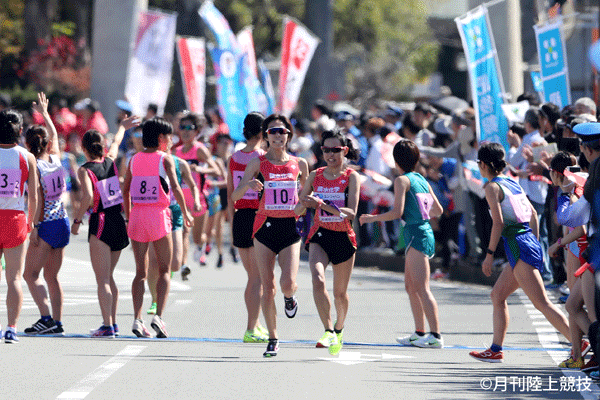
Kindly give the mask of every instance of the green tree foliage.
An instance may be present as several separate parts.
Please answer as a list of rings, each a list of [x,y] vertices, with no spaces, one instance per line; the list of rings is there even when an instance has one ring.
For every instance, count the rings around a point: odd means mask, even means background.
[[[0,52],[3,56],[3,58],[8,54],[15,56],[19,54],[22,48],[24,42],[23,25],[23,19],[24,5],[23,1],[17,0],[0,0]]]
[[[422,2],[417,0],[398,1],[394,0],[335,0],[334,5],[334,42],[336,51],[340,53],[343,59],[352,60],[347,65],[348,94],[352,97],[369,93],[369,97],[377,97],[398,98],[405,97],[411,84],[423,79],[435,71],[437,64],[437,56],[439,47],[427,25],[425,8]]]

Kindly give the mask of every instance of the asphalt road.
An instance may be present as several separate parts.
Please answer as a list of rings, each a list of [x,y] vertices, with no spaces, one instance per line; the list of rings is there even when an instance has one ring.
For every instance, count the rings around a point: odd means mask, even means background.
[[[246,326],[246,313],[243,298],[246,276],[241,264],[234,264],[226,251],[224,268],[216,269],[216,249],[211,253],[206,268],[193,263],[191,278],[183,283],[178,275],[173,279],[168,307],[163,317],[170,335],[169,339],[136,339],[130,331],[133,315],[130,290],[135,268],[130,247],[124,251],[114,276],[121,291],[118,318],[121,336],[115,339],[92,339],[87,333],[102,324],[84,228],[68,247],[60,277],[65,293],[64,316],[65,338],[20,336],[19,344],[0,344],[3,375],[0,381],[0,399],[143,399],[148,398],[201,399],[482,399],[487,398],[598,399],[600,389],[581,372],[557,369],[557,364],[568,356],[568,344],[533,307],[520,290],[509,298],[511,320],[505,345],[505,362],[501,364],[482,363],[468,357],[469,350],[487,348],[492,338],[492,310],[489,287],[449,282],[432,282],[432,288],[439,305],[441,327],[446,347],[440,350],[405,347],[396,344],[395,337],[410,334],[414,329],[408,299],[403,287],[403,274],[356,267],[349,286],[350,308],[344,333],[345,344],[339,356],[330,356],[326,349],[314,348],[323,330],[312,298],[311,279],[307,264],[302,261],[298,279],[299,312],[293,320],[283,314],[283,297],[278,293],[278,328],[281,342],[278,356],[271,359],[262,358],[266,344],[244,344],[241,340]],[[20,333],[40,317],[24,283],[25,298],[18,328]],[[0,322],[6,327],[5,282],[0,282]],[[332,283],[332,274],[328,269],[328,288]],[[149,306],[150,298],[147,291],[145,307]],[[145,315],[146,325],[150,325],[151,317]]]

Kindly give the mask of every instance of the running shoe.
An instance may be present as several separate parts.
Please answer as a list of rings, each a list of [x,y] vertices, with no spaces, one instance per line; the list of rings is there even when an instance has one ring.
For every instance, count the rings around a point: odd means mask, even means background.
[[[443,339],[441,336],[438,340],[434,335],[430,333],[428,334],[423,336],[413,343],[414,346],[422,348],[443,348]]]
[[[263,354],[264,357],[276,357],[279,349],[278,339],[268,339],[268,343],[266,351]]]
[[[113,328],[115,335],[115,336],[119,336],[119,331],[118,326],[115,322],[115,324],[113,324]]]
[[[239,258],[237,250],[232,246],[231,248],[230,246],[230,252],[232,259],[234,263],[238,263],[239,262]]]
[[[435,271],[431,276],[431,278],[432,280],[447,279],[449,275],[448,273],[445,273],[440,269],[439,268],[435,270]]]
[[[212,247],[210,243],[207,243],[205,247],[205,254],[208,255],[210,254]]]
[[[295,295],[290,298],[288,298],[284,296],[285,304],[285,312],[287,317],[290,318],[294,318],[297,312],[298,308],[298,303]]]
[[[590,378],[594,380],[600,380],[600,371],[598,370],[593,370],[589,375]]]
[[[255,329],[259,331],[262,334],[267,336],[268,339],[269,333],[268,329],[264,327],[259,324],[258,324]]]
[[[584,339],[581,342],[581,356],[584,357],[591,350],[591,346],[588,340]],[[573,358],[573,351],[571,350],[570,354],[570,358]]]
[[[566,304],[566,303],[568,299],[569,295],[562,295],[564,296],[560,296],[558,300],[560,304]]]
[[[329,350],[330,355],[338,355],[341,350],[343,343],[343,329],[340,333],[336,333],[335,335],[336,337],[336,341],[330,345]]]
[[[266,334],[261,331],[257,328],[253,329],[255,330],[247,330],[244,335],[243,340],[244,343],[267,343],[268,341],[268,333]]]
[[[325,331],[325,332],[322,337],[318,340],[316,344],[316,348],[329,348],[332,343],[337,342],[337,337],[335,333],[333,332]]]
[[[490,349],[487,350],[480,352],[473,351],[469,353],[470,356],[480,361],[494,363],[503,363],[503,351],[494,352]]]
[[[96,330],[91,331],[91,336],[94,337],[102,337],[113,338],[115,337],[114,328],[111,326],[106,326],[102,325],[101,327]]]
[[[590,359],[581,369],[582,372],[588,372],[593,370],[598,369],[599,364],[598,363],[596,360],[595,355],[592,355],[592,356]]]
[[[30,327],[25,329],[24,332],[27,335],[38,335],[51,334],[53,329],[57,328],[55,321],[52,319],[45,321],[42,319],[40,319]]]
[[[202,254],[199,258],[199,264],[202,266],[206,266],[206,258],[205,254]]]
[[[182,281],[184,281],[188,280],[188,276],[191,272],[190,268],[186,265],[183,265],[181,268],[181,273]]]
[[[566,282],[559,287],[559,292],[564,295],[568,295],[570,294],[570,290]]]
[[[417,334],[418,333],[413,333],[412,335],[405,337],[400,337],[396,338],[396,340],[399,344],[407,346],[414,345],[414,343],[422,337]]]
[[[218,260],[216,266],[217,268],[221,268],[223,265],[223,255],[221,254],[218,255]]]
[[[64,336],[64,329],[62,325],[58,325],[58,323],[55,328],[50,332],[44,335],[53,336]]]
[[[151,326],[156,332],[156,337],[159,338],[167,338],[168,336],[166,329],[166,327],[160,316],[156,315],[152,318]]]
[[[132,327],[132,331],[137,337],[142,338],[150,338],[151,336],[150,332],[149,331],[144,324],[143,320],[139,319],[135,319]]]
[[[156,314],[157,308],[157,303],[153,301],[150,307],[147,311],[147,314],[154,315]]]
[[[558,365],[559,368],[580,369],[584,366],[584,362],[583,357],[582,357],[577,360],[575,360],[571,357],[568,358],[568,359],[562,362]]]
[[[10,331],[12,330],[7,330],[4,335],[4,339],[5,343],[10,344],[14,344],[19,342],[16,332]]]

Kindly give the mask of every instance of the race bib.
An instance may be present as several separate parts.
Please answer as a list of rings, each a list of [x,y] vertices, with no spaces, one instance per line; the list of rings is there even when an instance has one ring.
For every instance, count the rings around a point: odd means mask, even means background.
[[[243,177],[244,173],[243,171],[232,171],[233,175],[233,180],[234,190],[238,187]],[[248,189],[242,198],[242,199],[251,200],[257,200],[258,198],[258,192],[255,191],[251,189]]]
[[[265,210],[293,210],[298,200],[298,196],[297,181],[266,181],[264,186],[265,204]]]
[[[0,197],[5,197],[16,198],[20,196],[20,190],[21,170],[17,169],[0,169]]]
[[[315,196],[325,201],[326,200],[333,205],[337,206],[339,208],[345,207],[345,195],[342,191],[342,193],[315,193]],[[319,209],[318,212],[319,220],[322,222],[342,222],[343,218],[339,217],[321,209]]]
[[[157,203],[159,199],[160,180],[158,176],[136,176],[132,178],[130,190],[131,199],[133,203],[146,204],[150,204]]]
[[[47,174],[42,178],[44,182],[45,188],[45,201],[56,201],[60,199],[62,195],[66,190],[66,183],[64,175],[64,171],[62,167],[51,173]]]
[[[430,218],[429,214],[433,204],[433,196],[429,193],[416,193],[417,202],[421,215],[424,220],[429,220]]]
[[[116,176],[115,176],[96,182],[96,188],[100,195],[104,209],[123,203],[123,198],[119,182],[119,178]]]
[[[515,215],[518,222],[521,223],[529,222],[532,214],[530,205],[525,193],[521,193],[516,195],[508,195],[508,198]]]

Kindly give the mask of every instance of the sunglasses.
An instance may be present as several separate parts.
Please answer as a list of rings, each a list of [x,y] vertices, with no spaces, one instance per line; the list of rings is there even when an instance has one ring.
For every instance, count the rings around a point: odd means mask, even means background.
[[[179,128],[181,130],[195,130],[196,128],[196,126],[194,125],[180,125]]]
[[[322,146],[321,149],[323,153],[339,153],[343,150],[346,148],[343,146],[330,147],[326,147]]]
[[[290,131],[286,128],[280,127],[273,127],[268,129],[267,128],[267,133],[275,135],[276,134],[284,135],[285,134],[289,134]]]

